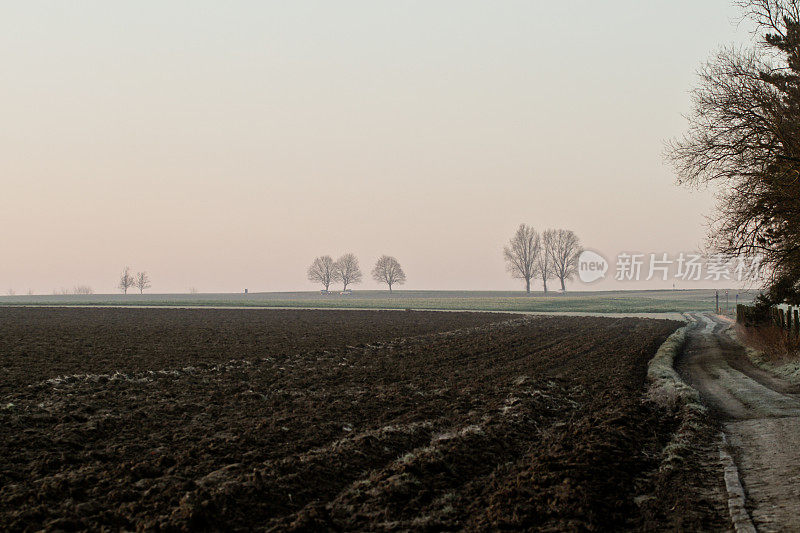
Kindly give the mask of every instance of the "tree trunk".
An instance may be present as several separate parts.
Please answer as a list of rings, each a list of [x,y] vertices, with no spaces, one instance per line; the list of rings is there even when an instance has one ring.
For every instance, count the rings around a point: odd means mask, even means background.
[[[562,292],[566,292],[565,287],[565,278],[562,277],[561,279],[560,277],[561,285]]]
[[[543,286],[544,294],[546,295],[548,291],[547,290],[547,280],[545,279],[543,279]]]
[[[390,283],[392,282],[388,283],[389,289],[390,294],[392,291],[392,283]]]
[[[530,293],[530,278],[526,279],[526,293]]]

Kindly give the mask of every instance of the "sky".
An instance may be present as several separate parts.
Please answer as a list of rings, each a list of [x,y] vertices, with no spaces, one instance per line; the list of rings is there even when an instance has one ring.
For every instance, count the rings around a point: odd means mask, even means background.
[[[678,253],[697,249],[705,243],[705,218],[713,209],[713,191],[694,191],[676,186],[673,169],[663,160],[664,142],[684,131],[698,66],[723,45],[752,42],[730,0],[484,1],[302,1],[44,2],[34,0],[4,4],[0,24],[0,291],[45,293],[81,284],[112,293],[124,266],[151,274],[153,292],[213,292],[315,290],[305,271],[316,255],[356,253],[366,276],[359,288],[378,288],[368,274],[378,255],[396,256],[408,275],[407,289],[507,290],[522,286],[506,273],[501,250],[519,224],[572,229],[586,246],[610,258],[622,251]],[[641,288],[605,280],[594,288]]]

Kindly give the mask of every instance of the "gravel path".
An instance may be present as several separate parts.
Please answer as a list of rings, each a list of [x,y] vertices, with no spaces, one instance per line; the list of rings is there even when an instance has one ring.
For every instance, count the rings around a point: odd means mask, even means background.
[[[686,346],[676,368],[685,381],[697,389],[706,405],[721,420],[747,496],[747,507],[757,531],[800,531],[800,388],[751,364],[742,346],[731,339],[725,332],[729,324],[709,315],[693,315],[697,321],[688,334]]]

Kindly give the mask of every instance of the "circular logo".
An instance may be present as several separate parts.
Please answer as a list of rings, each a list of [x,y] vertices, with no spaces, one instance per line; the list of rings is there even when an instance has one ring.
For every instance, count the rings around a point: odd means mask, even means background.
[[[578,272],[580,280],[585,283],[590,283],[604,278],[608,270],[608,263],[604,257],[593,251],[589,250],[585,250],[579,255],[578,262]]]

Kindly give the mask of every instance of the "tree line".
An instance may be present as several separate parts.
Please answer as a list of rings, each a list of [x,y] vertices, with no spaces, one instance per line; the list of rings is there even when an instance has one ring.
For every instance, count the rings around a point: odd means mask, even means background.
[[[531,281],[536,278],[542,280],[544,292],[548,292],[548,280],[559,279],[562,291],[566,291],[566,282],[574,277],[577,272],[578,257],[582,251],[579,239],[573,231],[562,229],[547,229],[541,235],[532,227],[522,223],[503,250],[507,268],[513,277],[524,281],[526,292],[530,293]],[[333,283],[342,283],[343,292],[350,286],[362,282],[362,276],[357,257],[351,253],[347,253],[335,260],[329,255],[320,256],[314,259],[307,272],[308,281],[321,284],[327,292]],[[397,259],[384,254],[376,262],[371,274],[375,281],[387,285],[390,293],[394,285],[403,284],[406,280],[406,275]]]
[[[577,259],[582,250],[579,239],[573,231],[561,229],[548,229],[540,234],[532,227],[526,224],[521,224],[504,249],[503,253],[507,268],[513,278],[524,280],[526,292],[530,293],[531,281],[537,278],[542,281],[545,295],[548,291],[548,281],[556,279],[560,281],[562,291],[566,291],[566,281],[572,279],[577,271]],[[363,276],[358,259],[354,253],[346,253],[335,260],[329,255],[318,256],[307,269],[308,280],[322,285],[325,291],[329,291],[332,283],[341,283],[343,292],[353,285],[361,283]],[[372,277],[376,282],[387,285],[390,293],[394,286],[404,284],[408,278],[396,257],[383,254],[376,262],[371,272]],[[118,288],[126,295],[129,289],[136,288],[143,294],[144,290],[151,288],[151,281],[147,272],[143,271],[134,274],[127,265],[119,277]]]
[[[151,283],[148,273],[143,271],[132,275],[130,267],[125,267],[119,279],[118,288],[126,295],[128,290],[134,287],[139,289],[141,295],[145,289],[151,288]]]
[[[317,257],[308,269],[307,276],[310,281],[322,284],[326,292],[332,283],[342,283],[344,292],[350,286],[362,282],[362,275],[357,257],[351,253],[346,253],[334,261],[330,255]],[[390,293],[394,285],[405,284],[406,276],[398,260],[392,256],[382,255],[377,261],[371,273],[374,280],[379,283],[387,284]]]
[[[547,282],[553,279],[559,279],[562,292],[566,291],[566,282],[574,277],[577,271],[578,257],[582,251],[579,239],[573,231],[562,229],[547,229],[540,235],[532,226],[521,224],[504,249],[503,253],[507,268],[513,278],[524,280],[526,292],[530,294],[531,282],[535,277],[542,281],[545,295],[548,291]]]

